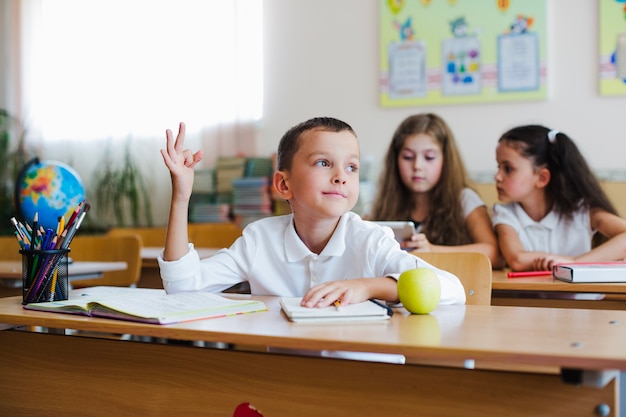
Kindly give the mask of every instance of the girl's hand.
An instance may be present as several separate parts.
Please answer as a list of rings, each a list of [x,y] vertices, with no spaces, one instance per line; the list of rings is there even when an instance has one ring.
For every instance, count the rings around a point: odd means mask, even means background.
[[[550,255],[543,257],[533,259],[533,270],[538,270],[543,271],[552,270],[553,266],[559,263],[575,262],[575,258],[571,257],[557,255]]]
[[[412,235],[411,239],[406,241],[402,242],[401,247],[407,249],[419,251],[424,252],[429,252],[433,249],[431,244],[424,233],[418,233],[413,235]]]
[[[164,161],[170,172],[172,183],[172,200],[181,200],[185,201],[189,200],[191,195],[194,177],[194,167],[203,158],[203,151],[199,150],[193,154],[189,149],[184,149],[185,124],[181,122],[176,140],[174,141],[171,129],[166,129],[166,149],[161,149],[161,153]]]

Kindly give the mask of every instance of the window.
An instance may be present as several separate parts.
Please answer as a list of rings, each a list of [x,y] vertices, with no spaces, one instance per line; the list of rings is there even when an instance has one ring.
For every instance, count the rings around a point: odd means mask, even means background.
[[[165,146],[165,128],[176,130],[181,120],[188,126],[185,147],[195,150],[203,148],[205,155],[201,168],[213,168],[219,155],[254,155],[257,125],[262,116],[263,88],[262,38],[263,0],[15,0],[0,3],[0,11],[6,12],[0,30],[9,40],[5,48],[7,69],[1,94],[6,94],[7,110],[23,121],[26,131],[26,146],[35,149],[40,158],[68,163],[78,172],[86,186],[88,197],[98,189],[93,185],[94,173],[108,161],[121,161],[129,154],[136,158],[144,177],[148,179],[155,225],[166,223],[170,188],[169,174],[158,151]]]
[[[117,0],[95,1],[73,0],[22,1],[23,74],[22,99],[27,127],[47,143],[58,140],[78,140],[163,137],[164,128],[176,129],[178,121],[185,121],[191,134],[204,128],[240,122],[259,121],[262,111],[262,2],[258,0]]]

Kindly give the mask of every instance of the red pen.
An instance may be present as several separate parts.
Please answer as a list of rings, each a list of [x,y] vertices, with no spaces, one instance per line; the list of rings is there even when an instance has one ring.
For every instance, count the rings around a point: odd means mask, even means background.
[[[508,279],[509,278],[527,277],[553,275],[551,270],[543,270],[541,271],[528,271],[512,272],[508,272],[507,275]]]

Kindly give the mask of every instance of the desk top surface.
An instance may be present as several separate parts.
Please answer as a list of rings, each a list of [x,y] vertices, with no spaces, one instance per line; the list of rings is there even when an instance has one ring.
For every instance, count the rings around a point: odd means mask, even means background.
[[[265,301],[270,311],[161,326],[107,319],[23,310],[20,297],[0,298],[0,323],[118,333],[187,340],[199,340],[237,344],[295,349],[334,350],[391,353],[399,353],[411,357],[426,359],[480,360],[533,365],[567,367],[590,369],[626,369],[626,311],[488,306],[443,306],[428,315],[411,315],[401,308],[389,321],[337,323],[291,323],[282,315],[277,297],[253,297]]]
[[[626,283],[569,283],[555,279],[550,275],[530,277],[523,277],[507,278],[507,271],[501,270],[494,270],[492,274],[492,290],[529,291],[552,292],[597,293],[617,293],[626,294]]]
[[[68,274],[71,278],[72,275],[83,275],[96,274],[108,271],[127,270],[127,262],[104,262],[82,261],[75,261],[68,264]],[[22,261],[0,261],[0,279],[22,279]]]

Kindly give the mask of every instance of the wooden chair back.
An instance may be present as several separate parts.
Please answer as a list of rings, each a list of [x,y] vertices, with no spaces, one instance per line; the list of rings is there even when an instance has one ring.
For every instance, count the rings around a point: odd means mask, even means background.
[[[242,233],[242,229],[232,223],[189,223],[188,227],[189,241],[197,247],[210,248],[220,248],[229,247]],[[107,236],[133,235],[140,235],[143,247],[163,247],[165,242],[166,234],[166,227],[118,227],[110,229]]]
[[[166,233],[166,227],[114,227],[108,231],[107,236],[121,236],[136,235],[140,237],[142,245],[146,247],[163,247],[165,243]]]
[[[236,239],[241,236],[242,232],[241,228],[232,223],[190,223],[188,227],[189,233],[189,241],[199,248],[223,248],[231,246]]]
[[[437,267],[452,273],[457,276],[464,286],[466,295],[466,304],[471,305],[491,305],[492,277],[492,266],[488,257],[482,253],[472,252],[421,252],[413,251],[412,254]]]
[[[7,261],[21,261],[22,256],[19,252],[20,248],[17,240],[15,236],[11,235],[12,236],[0,236],[0,260]]]
[[[127,269],[119,271],[106,271],[101,278],[72,281],[72,286],[76,288],[105,285],[110,286],[132,286],[136,285],[140,278],[141,272],[141,240],[139,236],[135,235],[113,236],[104,235],[94,236],[82,236],[78,235],[71,241],[69,257],[76,261],[82,261],[127,262]]]

